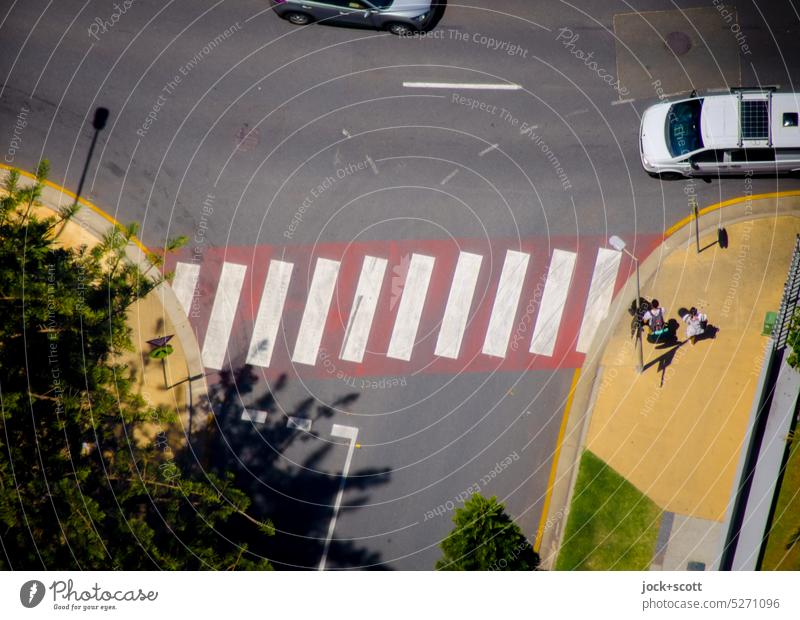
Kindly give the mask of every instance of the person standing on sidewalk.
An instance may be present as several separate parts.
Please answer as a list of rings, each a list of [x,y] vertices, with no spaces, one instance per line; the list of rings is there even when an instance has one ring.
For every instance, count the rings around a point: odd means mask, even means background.
[[[698,337],[704,334],[708,318],[705,314],[699,312],[696,307],[691,307],[687,312],[682,315],[682,320],[687,323],[687,337],[694,346]]]
[[[669,330],[666,319],[666,314],[664,308],[660,307],[658,299],[653,299],[650,306],[650,309],[646,311],[642,318],[642,322],[648,326],[651,332],[648,336],[648,342],[656,342],[662,335],[666,334]]]

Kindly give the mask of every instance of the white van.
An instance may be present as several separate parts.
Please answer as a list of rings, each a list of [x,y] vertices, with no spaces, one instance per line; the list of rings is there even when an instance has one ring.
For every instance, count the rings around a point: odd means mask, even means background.
[[[776,93],[774,88],[734,88],[729,94],[692,97],[674,102],[663,102],[650,107],[643,113],[640,130],[640,152],[643,168],[653,176],[668,178],[727,175],[800,173],[800,93]]]

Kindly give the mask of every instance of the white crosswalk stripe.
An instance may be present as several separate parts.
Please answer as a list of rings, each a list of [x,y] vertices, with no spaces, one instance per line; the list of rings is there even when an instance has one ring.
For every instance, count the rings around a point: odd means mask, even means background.
[[[195,263],[190,263],[178,262],[175,267],[172,285],[173,290],[185,314],[189,316],[191,312],[191,308],[194,295],[200,272],[200,265]]]
[[[435,355],[452,359],[457,359],[460,351],[463,338],[466,328],[483,258],[482,256],[461,251],[456,267],[435,350]]]
[[[576,347],[577,351],[583,353],[587,352],[600,325],[607,316],[612,299],[616,280],[622,256],[621,252],[604,248],[599,248],[586,305],[582,310],[583,314],[583,319]]]
[[[539,355],[552,356],[554,350],[564,308],[571,283],[577,256],[576,253],[555,249],[552,256],[536,322],[529,351]]]
[[[506,255],[489,323],[482,350],[484,354],[499,357],[505,357],[519,302],[530,257],[527,253],[509,250]]]
[[[221,272],[202,351],[202,358],[206,367],[219,370],[223,367],[225,355],[232,328],[247,267],[239,264],[225,262]]]
[[[251,338],[248,355],[246,360],[247,364],[268,367],[271,361],[292,274],[293,264],[283,261],[271,260]]]
[[[340,358],[346,361],[361,363],[365,352],[383,282],[388,260],[370,256],[365,256],[344,338],[344,344]]]
[[[411,356],[435,261],[434,257],[416,254],[412,254],[393,331],[387,353],[387,357],[409,361]]]
[[[315,365],[328,316],[330,305],[335,288],[341,262],[322,258],[317,261],[299,331],[292,359],[296,363]]]

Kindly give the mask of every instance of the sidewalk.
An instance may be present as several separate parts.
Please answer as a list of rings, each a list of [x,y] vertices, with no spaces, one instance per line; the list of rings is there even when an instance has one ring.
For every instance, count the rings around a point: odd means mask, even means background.
[[[693,228],[680,228],[642,264],[642,297],[659,299],[669,318],[679,320],[677,345],[665,347],[644,343],[644,373],[636,373],[636,353],[630,329],[631,317],[626,310],[635,295],[635,283],[629,282],[616,299],[609,316],[610,332],[597,338],[581,372],[568,420],[547,520],[540,550],[544,567],[552,568],[563,539],[581,455],[585,447],[651,500],[661,511],[656,523],[648,524],[658,530],[650,570],[677,570],[711,568],[715,562],[724,520],[748,423],[766,341],[761,334],[766,312],[777,310],[800,221],[800,196],[743,201],[700,217],[702,254],[696,252]],[[678,308],[695,306],[708,314],[710,324],[720,329],[713,339],[699,340],[695,346],[685,340],[685,326],[677,315]],[[726,251],[714,245],[718,223],[726,226],[730,241]]]
[[[117,358],[118,363],[127,364],[135,373],[138,391],[152,408],[165,407],[179,415],[183,433],[187,437],[204,426],[206,421],[207,392],[200,352],[195,336],[183,311],[169,284],[164,283],[145,298],[140,300],[129,308],[127,321],[132,330],[131,335],[134,351],[124,353]],[[90,203],[81,199],[82,209],[66,225],[57,242],[64,247],[96,246],[103,235],[114,226],[116,220]],[[43,191],[40,203],[34,210],[40,217],[48,217],[74,201],[74,194],[49,182]],[[152,347],[146,341],[171,334],[175,336],[170,342],[175,351],[163,362],[151,359],[148,354]],[[143,271],[147,269],[146,250],[137,240],[127,248],[129,259],[139,264]],[[148,426],[148,434],[154,435],[162,429],[160,423]],[[4,182],[9,168],[3,165],[0,169],[0,183]],[[24,185],[33,177],[22,170],[20,182]],[[173,437],[181,443],[185,438]]]

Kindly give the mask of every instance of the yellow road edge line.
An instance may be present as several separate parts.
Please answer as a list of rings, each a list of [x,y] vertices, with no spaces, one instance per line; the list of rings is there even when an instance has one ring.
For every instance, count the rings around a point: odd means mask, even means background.
[[[83,198],[78,198],[76,194],[66,188],[48,180],[44,180],[44,184],[72,198],[73,200],[81,203],[114,225],[123,228],[122,224],[112,216],[89,201]],[[23,176],[35,180],[37,176],[29,172],[0,162],[0,168],[8,170],[16,170]],[[153,254],[149,249],[144,246],[138,238],[134,236],[132,242],[147,255]]]
[[[787,190],[787,191],[756,194],[748,196],[742,196],[715,203],[704,208],[699,211],[699,215],[704,215],[723,208],[751,200],[759,200],[773,198],[796,196],[800,196],[800,190]],[[665,231],[663,239],[667,239],[680,229],[688,224],[694,219],[694,215],[688,215],[677,222]]]
[[[539,553],[547,519],[557,472],[557,468],[561,449],[566,431],[567,423],[572,406],[577,385],[581,372],[581,368],[576,368],[574,372],[569,392],[567,398],[556,444],[543,507],[542,513],[533,548],[536,553]]]

